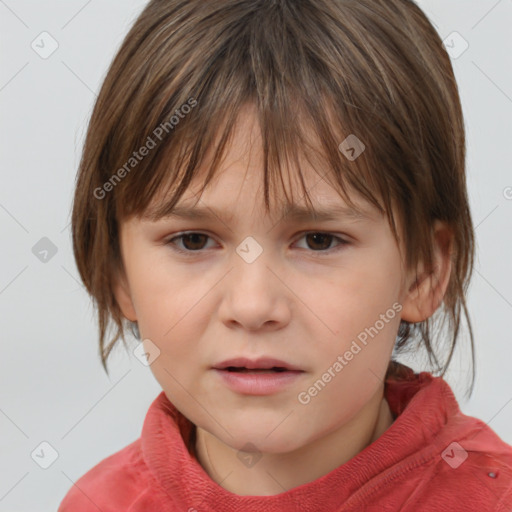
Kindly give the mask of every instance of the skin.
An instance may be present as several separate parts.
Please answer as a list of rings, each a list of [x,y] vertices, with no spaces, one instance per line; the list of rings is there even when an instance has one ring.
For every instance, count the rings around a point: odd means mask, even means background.
[[[210,477],[227,490],[238,495],[274,495],[319,478],[354,457],[392,425],[393,418],[383,394],[385,374],[401,319],[416,323],[430,317],[441,303],[450,275],[450,230],[438,221],[435,226],[435,267],[430,274],[422,267],[407,270],[402,257],[403,245],[398,246],[385,217],[355,195],[356,203],[370,215],[370,219],[356,220],[342,217],[328,221],[281,221],[277,210],[268,214],[264,210],[261,173],[263,147],[252,108],[241,109],[238,125],[218,175],[198,200],[198,182],[192,184],[178,204],[215,207],[231,218],[194,221],[171,218],[153,222],[134,217],[121,222],[120,230],[123,269],[116,284],[116,297],[124,316],[138,325],[142,338],[157,346],[161,353],[149,367],[170,401],[197,426],[196,452],[199,462]],[[230,390],[211,367],[228,358],[240,356],[255,358],[263,355],[281,359],[304,370],[302,376],[284,390],[270,396],[247,396]],[[298,394],[308,390],[349,347],[361,332],[374,324],[395,303],[402,308],[307,405],[299,402]],[[305,181],[315,206],[345,205],[338,192],[310,168]],[[254,238],[264,251],[249,265],[235,250],[248,235]],[[238,456],[243,448],[262,457],[248,468]],[[207,234],[194,240],[174,239],[174,246],[167,242],[187,230]],[[319,232],[335,235],[316,242],[305,235]],[[176,246],[190,252],[189,257],[171,249]],[[298,187],[292,197],[301,197]],[[340,245],[337,236],[349,243]]]

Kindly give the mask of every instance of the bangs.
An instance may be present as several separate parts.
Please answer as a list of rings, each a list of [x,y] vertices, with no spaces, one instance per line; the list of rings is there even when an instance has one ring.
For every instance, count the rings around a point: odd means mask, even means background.
[[[231,24],[227,12],[222,34],[211,34],[212,44],[188,46],[181,40],[183,59],[177,63],[180,71],[171,75],[163,66],[135,108],[127,103],[128,123],[137,121],[138,129],[132,131],[136,137],[128,147],[126,140],[116,142],[126,147],[126,153],[116,162],[109,162],[110,171],[121,166],[131,152],[154,135],[157,128],[164,125],[192,99],[197,104],[170,129],[136,168],[114,188],[113,201],[118,223],[131,215],[156,220],[169,214],[182,195],[199,176],[199,167],[207,168],[206,176],[202,176],[202,191],[214,177],[219,168],[236,126],[241,109],[252,105],[258,121],[263,147],[262,175],[264,188],[264,203],[267,210],[284,194],[286,204],[303,203],[313,209],[301,162],[305,161],[318,175],[318,179],[326,180],[352,208],[357,209],[350,196],[355,192],[381,212],[386,212],[395,237],[396,231],[391,205],[392,187],[390,176],[396,177],[408,157],[396,159],[401,149],[395,137],[402,137],[387,112],[389,106],[368,97],[368,90],[381,91],[373,97],[387,98],[385,80],[378,77],[384,71],[369,61],[370,57],[353,43],[349,33],[344,35],[345,53],[352,54],[347,60],[363,60],[361,67],[368,76],[355,76],[351,64],[334,67],[331,62],[339,61],[340,42],[325,32],[320,36],[324,40],[322,49],[313,37],[305,39],[300,17],[281,10],[282,5],[269,3],[267,8],[259,7],[257,16],[244,16],[238,11]],[[172,35],[164,44],[150,53],[170,51],[173,40]],[[300,184],[299,198],[293,198],[293,180]],[[361,108],[372,101],[372,108]],[[267,31],[261,31],[261,25],[269,27]],[[368,85],[361,88],[361,81],[366,81]],[[214,33],[217,27],[208,27]]]
[[[375,190],[370,190],[366,184],[372,181],[363,159],[349,161],[344,155],[344,151],[350,156],[353,152],[339,149],[339,141],[345,139],[339,127],[324,121],[330,117],[325,110],[318,112],[294,112],[286,113],[287,109],[296,108],[297,102],[284,104],[280,110],[283,114],[256,109],[254,103],[245,102],[241,99],[240,110],[231,112],[231,117],[223,119],[219,130],[215,124],[202,124],[205,137],[197,137],[190,141],[176,140],[162,151],[162,156],[153,175],[142,190],[128,183],[119,204],[131,206],[131,211],[120,211],[120,219],[132,214],[151,221],[157,221],[170,215],[182,196],[193,184],[199,196],[218,173],[238,125],[239,116],[246,108],[258,118],[263,147],[263,164],[260,172],[263,179],[264,203],[267,211],[277,208],[282,212],[300,205],[313,214],[315,209],[309,193],[322,180],[328,182],[350,208],[348,212],[355,216],[364,216],[364,210],[353,201],[355,190],[382,213],[388,209],[380,204]],[[308,190],[306,185],[304,165],[305,161],[308,169],[313,170],[318,176]],[[181,133],[190,132],[196,132],[189,127]],[[324,133],[324,137],[319,137],[314,133]],[[300,185],[295,196],[296,182]],[[204,141],[213,141],[209,147]],[[360,151],[356,142],[354,151]],[[140,201],[137,205],[134,200],[137,196]]]

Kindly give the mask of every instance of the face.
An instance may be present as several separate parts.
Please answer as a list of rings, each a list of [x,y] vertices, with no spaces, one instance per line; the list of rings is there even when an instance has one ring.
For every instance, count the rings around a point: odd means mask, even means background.
[[[400,322],[405,277],[401,254],[385,217],[367,203],[352,196],[364,215],[357,218],[337,211],[331,219],[308,220],[300,217],[284,217],[279,209],[285,199],[274,201],[275,210],[265,213],[261,180],[262,156],[261,141],[251,109],[241,112],[238,128],[219,173],[199,199],[193,185],[178,202],[179,207],[206,208],[210,218],[167,217],[156,222],[132,218],[121,224],[121,246],[126,278],[115,294],[126,318],[136,321],[148,352],[160,351],[150,368],[170,401],[192,422],[236,450],[250,442],[263,452],[284,453],[304,446],[352,421],[381,386]],[[254,360],[265,357],[276,359],[301,371],[237,373],[213,369],[228,359],[239,358]],[[339,209],[347,206],[333,187],[312,170],[307,170],[306,184],[316,209]],[[302,197],[297,187],[292,197]]]

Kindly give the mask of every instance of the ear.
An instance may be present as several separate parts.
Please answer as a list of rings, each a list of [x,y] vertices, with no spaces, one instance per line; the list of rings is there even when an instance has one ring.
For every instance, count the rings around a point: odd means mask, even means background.
[[[433,315],[442,302],[449,282],[452,268],[451,260],[453,241],[453,230],[444,222],[436,220],[434,224],[433,243],[433,268],[428,270],[422,261],[408,279],[406,296],[403,301],[402,320],[412,323],[422,322]]]
[[[127,279],[125,274],[124,269],[118,269],[114,285],[114,295],[124,317],[133,322],[137,322],[137,318],[130,291]]]

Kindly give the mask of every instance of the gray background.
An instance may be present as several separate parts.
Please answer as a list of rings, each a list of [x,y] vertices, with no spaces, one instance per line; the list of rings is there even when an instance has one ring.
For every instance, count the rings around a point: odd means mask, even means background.
[[[94,311],[77,274],[72,254],[69,225],[73,185],[88,117],[108,66],[127,31],[146,2],[140,0],[0,1],[1,63],[0,67],[1,151],[0,225],[1,229],[0,300],[2,355],[0,359],[0,511],[54,511],[72,484],[98,462],[138,438],[147,408],[161,390],[147,367],[120,345],[110,360],[111,378],[103,372],[98,355]],[[466,118],[468,142],[468,185],[477,238],[478,257],[468,301],[474,325],[477,356],[477,383],[471,400],[464,399],[469,357],[459,350],[454,366],[447,377],[465,413],[485,420],[506,441],[512,444],[512,379],[510,369],[511,339],[508,321],[512,313],[512,243],[512,188],[511,157],[512,111],[511,42],[512,0],[423,0],[418,2],[435,24],[442,38],[452,42],[457,53],[463,48],[451,33],[457,32],[470,46],[453,60]],[[30,455],[46,440],[59,454],[51,466],[44,470]],[[59,45],[53,54],[44,59],[30,46],[34,40],[42,52],[51,49],[51,40],[39,34],[46,30]],[[54,247],[42,262],[33,252],[34,248]],[[404,361],[420,369],[422,358]],[[48,462],[52,452],[43,444],[44,459]]]

